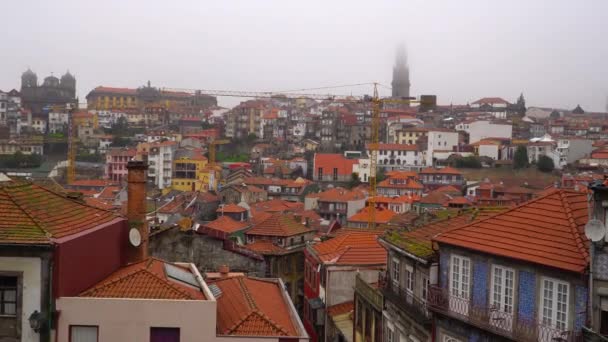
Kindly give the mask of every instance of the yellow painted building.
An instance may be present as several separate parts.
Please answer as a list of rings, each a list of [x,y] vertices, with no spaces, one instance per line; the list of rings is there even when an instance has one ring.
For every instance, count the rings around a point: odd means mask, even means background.
[[[397,143],[409,145],[416,144],[418,139],[423,136],[427,135],[428,130],[421,128],[415,127],[411,127],[396,131],[396,139]]]
[[[81,111],[79,112],[75,112],[72,117],[73,123],[75,127],[87,127],[95,129],[99,128],[98,117],[96,113],[90,113],[86,111]]]
[[[182,191],[206,191],[217,188],[217,183],[214,170],[208,164],[207,158],[203,156],[201,149],[193,149],[189,150],[177,150],[173,163],[172,189]]]

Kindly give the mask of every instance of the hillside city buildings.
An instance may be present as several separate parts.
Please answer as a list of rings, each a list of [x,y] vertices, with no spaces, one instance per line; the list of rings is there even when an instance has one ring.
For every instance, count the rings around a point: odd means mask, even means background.
[[[608,335],[608,304],[605,234],[608,202],[608,113],[586,111],[580,106],[570,109],[526,107],[523,93],[512,101],[499,97],[472,97],[468,104],[416,103],[410,97],[410,71],[405,51],[398,52],[393,71],[391,102],[379,109],[378,132],[372,132],[372,103],[349,96],[280,95],[251,98],[229,108],[219,107],[214,92],[170,90],[147,83],[135,89],[101,85],[87,92],[85,105],[78,102],[75,75],[48,76],[41,82],[29,68],[16,88],[0,92],[0,341],[277,341],[444,341],[598,341]],[[375,193],[370,189],[373,148],[378,148]],[[74,164],[76,177],[68,181],[66,167]],[[590,221],[600,237],[584,234]],[[378,145],[370,142],[377,133]]]

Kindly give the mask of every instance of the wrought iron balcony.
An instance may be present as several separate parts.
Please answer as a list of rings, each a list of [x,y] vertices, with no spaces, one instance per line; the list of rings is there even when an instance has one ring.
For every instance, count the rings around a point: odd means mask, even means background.
[[[494,334],[518,341],[530,342],[534,341],[545,342],[577,342],[582,341],[582,333],[569,330],[562,330],[542,323],[536,320],[518,319],[516,315],[512,313],[502,311],[493,306],[476,306],[469,299],[449,294],[449,290],[434,286],[429,287],[428,307],[431,311],[443,314],[468,323],[479,328],[490,332]]]
[[[389,302],[397,306],[405,313],[413,319],[424,325],[430,325],[432,317],[430,312],[427,307],[427,303],[422,299],[414,296],[412,292],[394,284],[386,274],[382,272],[379,275],[379,286],[385,299],[385,302]]]

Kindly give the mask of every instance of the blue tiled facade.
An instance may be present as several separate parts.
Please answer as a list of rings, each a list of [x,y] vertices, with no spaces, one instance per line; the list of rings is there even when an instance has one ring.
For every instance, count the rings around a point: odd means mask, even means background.
[[[529,321],[534,320],[535,316],[536,294],[536,276],[534,273],[526,271],[519,271],[519,275],[518,294],[519,295],[518,310],[519,319]]]
[[[578,331],[582,328],[585,323],[586,319],[586,313],[588,297],[588,288],[584,286],[575,286],[575,311],[576,315],[575,322],[575,330]]]
[[[449,261],[449,254],[444,252],[440,254],[440,276],[439,282],[440,280],[440,285],[443,289],[448,287],[448,283]]]
[[[488,287],[489,289],[488,280],[488,264],[484,261],[475,261],[473,267],[472,279],[473,283],[472,294],[472,301],[474,306],[479,307],[484,307],[488,305],[487,299]]]

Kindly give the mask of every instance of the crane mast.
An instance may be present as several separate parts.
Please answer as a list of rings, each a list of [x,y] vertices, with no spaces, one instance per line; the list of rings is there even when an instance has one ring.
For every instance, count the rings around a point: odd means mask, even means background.
[[[372,106],[371,129],[371,133],[369,146],[370,156],[370,165],[369,188],[369,194],[367,212],[368,210],[368,228],[371,229],[375,228],[375,203],[377,180],[377,161],[379,137],[380,121],[380,107],[381,101],[378,94],[377,83],[374,84],[373,96],[371,99]]]

